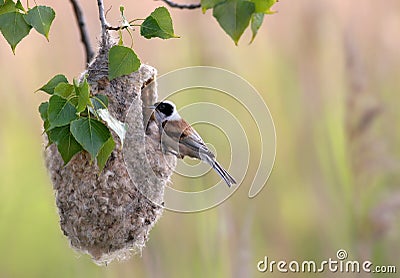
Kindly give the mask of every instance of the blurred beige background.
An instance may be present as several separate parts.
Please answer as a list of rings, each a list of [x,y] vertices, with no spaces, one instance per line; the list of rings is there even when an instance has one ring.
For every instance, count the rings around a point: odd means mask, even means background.
[[[277,134],[277,156],[274,169],[266,187],[255,199],[247,199],[248,184],[255,169],[250,168],[244,184],[232,198],[217,208],[196,214],[165,213],[150,234],[150,239],[142,254],[122,263],[113,263],[107,267],[98,267],[86,256],[74,252],[60,231],[52,189],[42,159],[41,123],[37,107],[47,96],[32,93],[56,74],[63,73],[71,80],[85,69],[83,48],[69,1],[40,0],[38,4],[53,6],[57,14],[51,30],[49,43],[34,31],[18,45],[14,56],[4,38],[0,39],[0,277],[261,277],[256,268],[257,262],[267,256],[272,260],[321,260],[336,259],[337,249],[345,249],[353,260],[369,260],[378,265],[397,265],[399,272],[400,240],[399,210],[400,206],[399,171],[400,143],[399,121],[400,117],[400,1],[388,0],[383,2],[317,0],[281,1],[274,8],[279,13],[267,17],[254,43],[249,45],[250,33],[245,34],[236,48],[208,11],[204,16],[200,10],[191,11],[171,10],[175,31],[182,38],[165,41],[156,39],[147,40],[134,33],[134,48],[143,62],[156,67],[161,74],[183,67],[202,65],[221,67],[243,76],[261,93],[274,118]],[[124,4],[127,18],[144,18],[162,2],[158,1],[105,1],[105,7],[113,7],[108,15],[109,23],[117,25],[119,5]],[[96,1],[82,1],[93,45],[97,44],[99,26]],[[324,273],[326,277],[346,276],[341,274]],[[299,274],[295,277],[308,277],[310,274]],[[124,43],[131,44],[127,36]]]

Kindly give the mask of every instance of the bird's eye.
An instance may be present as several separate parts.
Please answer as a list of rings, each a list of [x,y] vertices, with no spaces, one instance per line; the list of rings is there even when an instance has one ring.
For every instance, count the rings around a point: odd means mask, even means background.
[[[161,103],[157,106],[157,110],[167,116],[169,116],[173,114],[174,107],[168,103]]]
[[[164,105],[163,103],[159,105],[159,110],[164,110],[165,108],[165,103]]]

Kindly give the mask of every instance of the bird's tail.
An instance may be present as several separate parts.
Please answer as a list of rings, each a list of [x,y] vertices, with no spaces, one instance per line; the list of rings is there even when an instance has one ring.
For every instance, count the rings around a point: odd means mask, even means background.
[[[214,159],[207,159],[210,161],[208,161],[209,163],[213,168],[220,176],[226,183],[230,188],[232,185],[237,183],[235,179]]]
[[[215,159],[212,166],[217,173],[221,176],[230,188],[232,185],[237,183],[235,179],[219,164]]]

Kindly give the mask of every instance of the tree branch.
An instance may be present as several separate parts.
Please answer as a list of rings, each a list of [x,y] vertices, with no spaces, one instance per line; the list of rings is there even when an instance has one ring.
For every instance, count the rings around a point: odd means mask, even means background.
[[[106,20],[104,6],[103,0],[97,0],[98,7],[99,11],[99,17],[101,24],[102,32],[102,36],[103,44],[107,41],[105,41],[106,39],[107,30],[109,26],[109,25]]]
[[[107,30],[117,31],[126,29],[130,27],[131,27],[131,25],[127,25],[125,26],[120,26],[116,27],[112,26],[107,26],[107,28],[106,26]]]
[[[91,61],[94,56],[94,52],[91,46],[88,33],[86,26],[85,19],[82,11],[77,0],[70,0],[71,3],[73,7],[75,16],[77,21],[81,37],[81,40],[84,46],[86,55],[86,62],[87,64]]]
[[[169,0],[160,0],[166,3],[169,6],[173,8],[186,9],[196,9],[201,7],[201,3],[195,4],[179,4]]]

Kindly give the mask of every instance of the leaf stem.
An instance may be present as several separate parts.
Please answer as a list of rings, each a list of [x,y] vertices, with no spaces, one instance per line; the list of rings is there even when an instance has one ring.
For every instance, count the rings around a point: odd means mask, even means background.
[[[130,30],[128,29],[126,29],[131,39],[131,48],[133,48],[134,41],[133,36]]]
[[[89,106],[85,107],[87,108],[88,118],[90,121],[90,113]]]
[[[143,21],[146,19],[134,19],[128,22],[131,24],[136,21]]]

